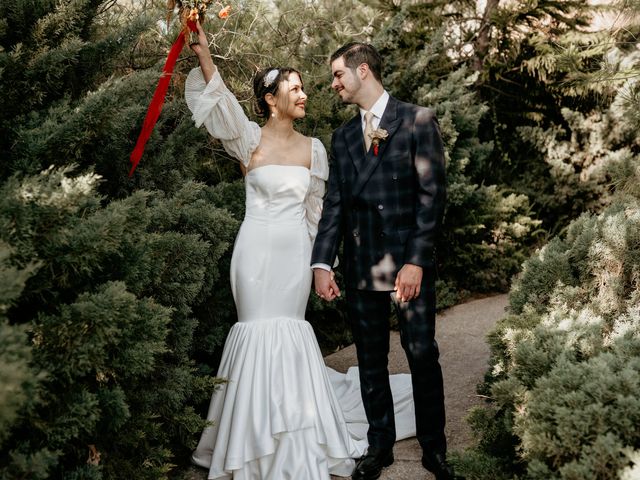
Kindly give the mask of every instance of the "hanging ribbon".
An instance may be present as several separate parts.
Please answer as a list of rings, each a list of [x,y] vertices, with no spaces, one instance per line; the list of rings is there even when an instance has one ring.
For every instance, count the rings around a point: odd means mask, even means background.
[[[168,88],[177,59],[185,43],[185,36],[187,32],[183,29],[174,43],[171,48],[164,66],[163,71],[146,114],[140,134],[135,147],[130,156],[130,161],[132,165],[128,177],[132,176],[142,156],[146,144],[160,115]],[[187,25],[190,31],[197,32],[196,22],[188,21]]]

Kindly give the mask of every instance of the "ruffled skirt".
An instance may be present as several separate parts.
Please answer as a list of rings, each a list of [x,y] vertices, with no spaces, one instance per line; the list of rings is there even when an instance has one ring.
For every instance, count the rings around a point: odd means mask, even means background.
[[[365,453],[367,423],[361,399],[357,368],[351,368],[347,374],[341,374],[325,366],[311,326],[304,320],[281,318],[268,320],[238,323],[232,328],[226,342],[218,375],[229,381],[214,392],[208,415],[211,426],[205,429],[193,457],[194,463],[210,470],[208,479],[227,478],[238,480],[327,480],[329,475],[350,476],[354,467],[354,459]],[[392,380],[398,439],[415,435],[415,425],[410,375],[393,375]]]

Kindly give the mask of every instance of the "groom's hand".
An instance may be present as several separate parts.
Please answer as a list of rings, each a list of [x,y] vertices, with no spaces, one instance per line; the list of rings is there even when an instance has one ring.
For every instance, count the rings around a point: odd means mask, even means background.
[[[314,268],[314,276],[315,290],[319,297],[327,301],[331,301],[341,294],[336,282],[335,281],[333,272],[328,271],[321,268]]]
[[[405,264],[400,270],[396,278],[394,289],[396,293],[396,298],[401,302],[406,302],[416,298],[419,296],[423,273],[422,267],[411,264]]]

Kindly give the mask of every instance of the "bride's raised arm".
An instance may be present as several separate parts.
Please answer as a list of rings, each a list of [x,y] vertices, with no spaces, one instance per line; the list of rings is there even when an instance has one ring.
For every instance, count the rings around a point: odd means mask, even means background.
[[[192,117],[197,127],[204,126],[214,138],[220,139],[227,153],[240,161],[246,169],[252,156],[260,141],[261,131],[259,125],[249,120],[241,106],[235,97],[226,87],[211,57],[205,32],[198,21],[198,42],[190,46],[199,58],[200,66],[191,70],[186,80],[185,87],[185,96],[187,105],[192,113]]]

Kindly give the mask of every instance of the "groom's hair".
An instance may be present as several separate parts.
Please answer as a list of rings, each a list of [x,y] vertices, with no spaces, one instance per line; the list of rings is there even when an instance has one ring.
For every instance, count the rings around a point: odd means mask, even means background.
[[[378,51],[372,45],[358,42],[351,42],[343,46],[333,53],[330,59],[330,63],[343,56],[345,66],[352,70],[356,69],[361,63],[366,63],[376,79],[382,84],[382,59]]]

